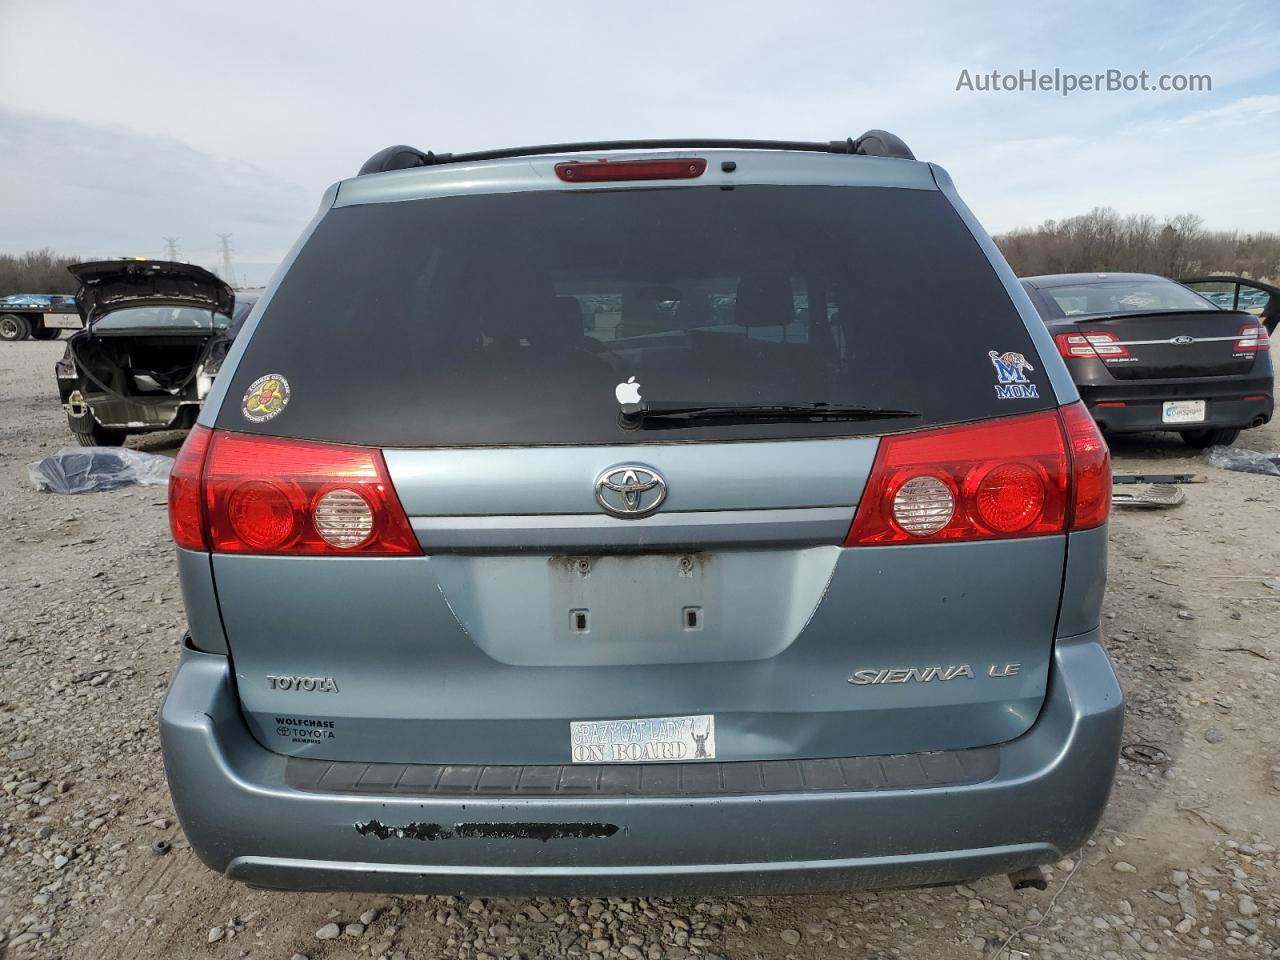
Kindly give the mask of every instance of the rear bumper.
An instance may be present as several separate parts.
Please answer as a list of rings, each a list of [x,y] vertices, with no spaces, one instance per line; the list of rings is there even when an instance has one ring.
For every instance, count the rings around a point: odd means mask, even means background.
[[[251,736],[241,716],[226,657],[186,650],[160,714],[164,759],[176,810],[194,850],[208,866],[234,879],[269,888],[495,895],[604,895],[793,892],[933,884],[1011,871],[1056,859],[1085,843],[1101,816],[1113,780],[1123,719],[1123,695],[1096,631],[1057,642],[1044,709],[1027,734],[1000,746],[994,774],[981,781],[954,785],[681,796],[460,795],[325,791],[290,787],[286,757],[266,750]]]
[[[1230,379],[1167,381],[1114,381],[1100,385],[1078,384],[1080,394],[1099,426],[1108,432],[1121,433],[1168,430],[1187,430],[1247,428],[1269,422],[1273,413],[1273,380],[1271,376]],[[1206,420],[1197,423],[1165,424],[1162,417],[1163,403],[1168,400],[1196,400],[1206,400]]]
[[[121,399],[95,397],[91,400],[82,401],[95,421],[104,428],[125,430],[136,433],[188,428],[194,424],[202,401],[173,399],[154,403],[142,403]],[[70,402],[64,402],[63,407],[68,414],[74,416],[81,415]]]

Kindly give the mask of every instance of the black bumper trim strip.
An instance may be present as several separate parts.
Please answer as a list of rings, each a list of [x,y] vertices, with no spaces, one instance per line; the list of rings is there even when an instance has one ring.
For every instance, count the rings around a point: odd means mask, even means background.
[[[461,765],[366,763],[289,757],[284,776],[288,786],[304,792],[404,796],[468,796],[485,797],[704,796],[820,792],[850,792],[968,785],[992,779],[999,770],[999,747],[992,746],[953,751],[849,758],[660,764],[556,765]]]

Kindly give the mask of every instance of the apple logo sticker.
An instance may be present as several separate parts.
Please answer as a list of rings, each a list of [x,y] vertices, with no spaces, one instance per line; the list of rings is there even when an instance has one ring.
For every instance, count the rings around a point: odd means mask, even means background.
[[[630,376],[627,381],[618,384],[615,389],[615,395],[618,403],[623,405],[630,404],[637,404],[641,402],[641,385],[636,382],[635,376]]]

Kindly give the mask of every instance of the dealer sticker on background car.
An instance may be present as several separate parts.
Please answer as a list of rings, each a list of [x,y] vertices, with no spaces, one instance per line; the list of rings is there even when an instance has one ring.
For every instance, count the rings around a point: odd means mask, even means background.
[[[290,399],[290,388],[286,378],[279,374],[269,374],[258,378],[247,389],[242,400],[242,412],[246,420],[255,423],[261,423],[271,420],[284,410]]]
[[[698,715],[660,718],[571,722],[571,754],[574,763],[618,763],[708,760],[715,758],[715,745],[714,715]]]
[[[1185,400],[1181,401],[1165,401],[1162,406],[1162,422],[1167,424],[1172,423],[1196,423],[1205,421],[1207,404],[1205,400]]]

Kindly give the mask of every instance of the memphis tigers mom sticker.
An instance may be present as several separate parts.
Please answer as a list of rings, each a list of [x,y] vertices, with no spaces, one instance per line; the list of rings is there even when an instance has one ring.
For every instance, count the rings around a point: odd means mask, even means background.
[[[1001,354],[994,350],[990,350],[987,355],[996,370],[997,380],[995,387],[997,399],[1038,399],[1037,386],[1026,378],[1026,372],[1034,372],[1036,368],[1019,352],[1006,352]]]

